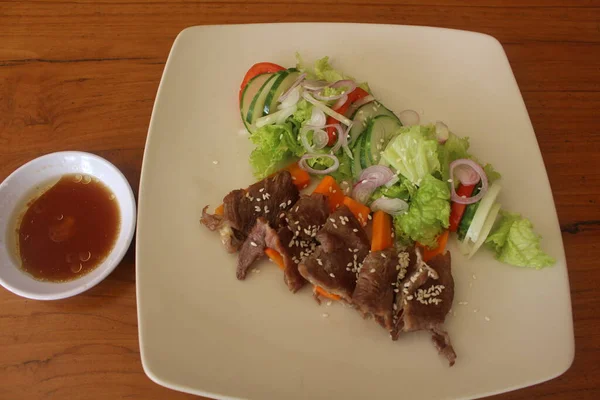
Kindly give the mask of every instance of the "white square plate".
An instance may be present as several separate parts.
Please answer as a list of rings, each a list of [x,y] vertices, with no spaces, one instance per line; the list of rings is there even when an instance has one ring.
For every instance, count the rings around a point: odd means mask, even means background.
[[[178,390],[219,398],[300,399],[473,398],[531,385],[559,376],[573,363],[574,344],[568,276],[560,231],[547,174],[524,103],[501,44],[492,37],[478,33],[425,27],[357,24],[266,24],[192,27],[183,31],[176,39],[164,71],[153,112],[144,159],[140,191],[137,245],[137,290],[141,355],[146,374],[157,383]],[[238,106],[238,88],[245,71],[254,63],[265,60],[292,67],[296,50],[310,61],[329,54],[335,67],[360,80],[368,81],[376,97],[392,110],[415,109],[426,122],[445,121],[454,133],[471,137],[473,154],[494,165],[503,175],[502,207],[528,216],[544,237],[543,246],[557,261],[554,267],[538,271],[502,265],[485,249],[467,262],[451,245],[456,291],[454,306],[446,324],[459,358],[452,369],[435,351],[427,334],[411,334],[394,343],[375,322],[362,320],[356,312],[339,304],[317,306],[307,288],[294,296],[287,290],[280,271],[265,261],[261,274],[252,274],[242,283],[235,278],[235,257],[223,251],[218,236],[198,224],[203,205],[217,206],[227,192],[253,182],[248,160],[251,142],[238,133],[242,128]]]

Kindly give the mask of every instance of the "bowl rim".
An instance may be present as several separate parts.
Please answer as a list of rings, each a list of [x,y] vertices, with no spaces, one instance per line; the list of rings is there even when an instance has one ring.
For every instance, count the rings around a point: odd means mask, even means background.
[[[124,219],[122,214],[120,229],[126,231],[126,236],[121,241],[122,245],[118,246],[119,238],[115,241],[113,249],[108,254],[116,254],[113,263],[104,261],[89,273],[67,283],[72,283],[81,280],[80,284],[67,290],[59,290],[55,292],[42,294],[33,290],[25,290],[15,287],[0,274],[0,285],[9,291],[19,296],[35,300],[59,300],[77,295],[95,286],[106,278],[120,263],[130,247],[136,229],[137,209],[135,197],[130,184],[125,176],[114,164],[102,157],[92,153],[81,151],[58,151],[39,156],[23,164],[6,177],[0,184],[0,193],[9,185],[12,180],[16,180],[32,164],[48,159],[60,158],[70,156],[91,158],[95,161],[103,164],[109,169],[116,179],[125,184],[126,192],[122,198],[117,197],[120,207],[129,205],[132,211],[129,219]],[[98,270],[102,270],[100,274],[89,280],[84,280],[87,275]],[[60,288],[61,282],[50,282]],[[13,261],[8,261],[11,266],[18,268]],[[28,277],[34,281],[41,282],[32,277]]]

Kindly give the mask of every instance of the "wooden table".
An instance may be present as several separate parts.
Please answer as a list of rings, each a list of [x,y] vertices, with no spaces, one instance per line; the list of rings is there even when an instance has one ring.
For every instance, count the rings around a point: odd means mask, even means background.
[[[576,358],[569,372],[548,383],[496,397],[504,399],[600,399],[600,265],[600,75],[600,0],[478,0],[377,0],[368,3],[361,0],[294,5],[294,0],[237,2],[223,0],[201,1],[147,2],[143,0],[113,1],[78,0],[57,2],[41,1],[0,1],[0,181],[26,161],[49,152],[61,150],[84,150],[99,154],[118,166],[137,190],[144,145],[155,94],[172,41],[180,30],[190,25],[286,21],[340,21],[430,25],[485,32],[498,38],[505,48],[530,114],[549,174],[561,224],[570,273],[576,340]],[[149,380],[142,371],[138,345],[135,292],[135,256],[133,247],[115,272],[92,290],[70,299],[51,302],[30,301],[0,289],[0,399],[181,399],[194,397],[162,388]]]

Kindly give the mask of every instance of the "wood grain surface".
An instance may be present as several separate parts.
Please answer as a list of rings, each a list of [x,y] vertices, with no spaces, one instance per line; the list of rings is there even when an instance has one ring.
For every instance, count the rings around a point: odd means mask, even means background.
[[[495,397],[499,399],[599,399],[600,391],[600,145],[600,0],[569,1],[565,0],[418,0],[268,1],[191,1],[153,2],[141,0],[0,1],[0,181],[25,162],[46,153],[61,150],[83,150],[99,154],[120,167],[137,193],[144,145],[153,102],[171,44],[179,31],[191,25],[297,21],[336,21],[428,25],[472,30],[490,34],[502,41],[529,110],[552,185],[568,261],[576,339],[576,356],[572,368],[561,377],[543,384]],[[165,389],[151,382],[142,371],[138,345],[135,288],[135,255],[132,247],[119,267],[103,283],[74,298],[51,302],[28,301],[0,288],[0,399],[182,399],[195,397]]]

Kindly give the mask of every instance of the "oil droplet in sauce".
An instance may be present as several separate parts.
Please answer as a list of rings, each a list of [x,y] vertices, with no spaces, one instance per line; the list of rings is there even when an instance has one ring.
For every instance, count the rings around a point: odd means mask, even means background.
[[[80,174],[64,175],[57,183],[36,199],[30,202],[18,228],[18,239],[21,268],[36,279],[55,282],[70,281],[88,273],[97,267],[112,250],[120,229],[120,211],[112,193],[101,181]]]

